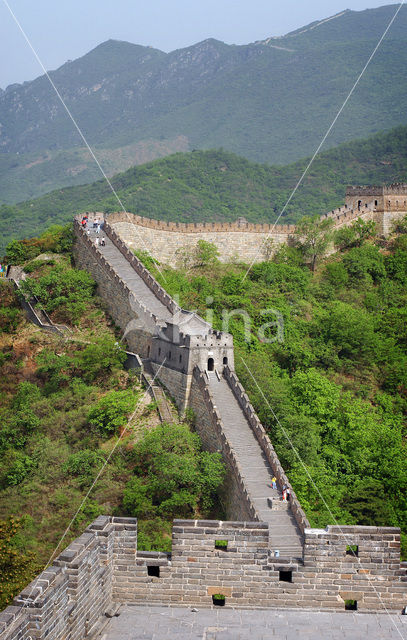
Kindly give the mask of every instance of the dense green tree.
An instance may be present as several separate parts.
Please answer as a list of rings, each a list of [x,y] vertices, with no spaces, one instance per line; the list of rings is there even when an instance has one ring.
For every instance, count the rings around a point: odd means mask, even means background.
[[[120,428],[126,425],[129,416],[136,406],[137,400],[137,396],[132,390],[118,391],[113,390],[103,396],[93,408],[88,415],[88,420],[91,425],[96,428],[103,437],[109,437],[118,432]]]
[[[321,258],[326,254],[332,235],[331,230],[333,226],[333,220],[329,218],[321,219],[319,216],[303,217],[296,225],[295,233],[296,243],[302,254],[306,262],[310,262],[311,270],[315,271],[317,260]]]
[[[154,516],[169,517],[179,514],[183,517],[191,517],[202,511],[207,514],[213,503],[213,498],[223,479],[224,469],[220,454],[201,451],[199,437],[190,431],[185,425],[164,424],[146,433],[142,440],[136,444],[131,456],[134,463],[134,477],[127,485],[124,494],[123,503],[128,513],[135,516],[149,518]]]

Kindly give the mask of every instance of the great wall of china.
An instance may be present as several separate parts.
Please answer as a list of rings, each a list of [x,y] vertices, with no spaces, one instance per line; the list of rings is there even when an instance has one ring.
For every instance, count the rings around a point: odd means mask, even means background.
[[[400,530],[392,527],[328,526],[324,529],[312,529],[294,492],[289,503],[281,501],[281,486],[289,482],[271,443],[234,371],[233,339],[230,335],[214,331],[209,324],[195,314],[180,308],[156,281],[123,240],[125,229],[120,214],[112,214],[104,223],[106,246],[99,248],[75,220],[75,259],[77,264],[91,273],[98,285],[99,293],[112,317],[123,331],[130,349],[141,357],[145,364],[175,400],[181,412],[188,406],[196,413],[196,428],[206,449],[221,452],[227,468],[224,496],[228,521],[174,520],[171,554],[148,552],[137,549],[137,523],[136,519],[101,516],[76,540],[0,614],[0,640],[28,640],[32,638],[54,640],[91,638],[97,633],[106,611],[120,603],[154,603],[211,606],[213,594],[224,594],[227,606],[244,608],[257,607],[267,608],[280,607],[341,611],[350,606],[362,612],[401,612],[407,603],[407,563],[400,563]],[[346,224],[358,217],[377,220],[385,233],[391,221],[406,214],[407,185],[392,187],[393,193],[386,193],[386,188],[347,189],[347,206],[330,214],[338,224]],[[168,225],[150,221],[152,225],[143,227],[168,234]],[[260,234],[269,232],[259,224],[255,229],[258,250]],[[278,490],[270,488],[272,475],[277,477]],[[195,241],[203,231],[200,227],[194,234]],[[173,232],[186,236],[177,225]],[[210,233],[231,232],[211,229]],[[220,539],[227,546],[217,547]]]
[[[274,250],[284,243],[288,242],[295,229],[295,225],[256,224],[247,222],[243,217],[233,223],[180,223],[159,221],[123,212],[109,215],[110,224],[131,249],[141,249],[146,250],[159,261],[174,266],[177,261],[177,250],[184,248],[193,248],[200,239],[216,244],[220,254],[220,260],[227,261],[237,258],[246,262],[259,261],[265,259],[262,244],[268,236],[272,240]],[[335,227],[345,226],[350,224],[358,218],[376,221],[378,233],[385,235],[389,234],[391,222],[403,216],[407,213],[407,185],[397,184],[387,187],[348,187],[346,191],[346,200],[344,205],[321,216],[332,219]]]

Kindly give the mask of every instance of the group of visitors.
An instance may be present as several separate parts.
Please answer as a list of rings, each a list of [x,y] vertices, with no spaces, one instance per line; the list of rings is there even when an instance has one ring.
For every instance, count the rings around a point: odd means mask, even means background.
[[[290,501],[291,497],[291,491],[289,487],[285,484],[284,484],[282,488],[282,500],[285,501]],[[277,478],[274,476],[272,479],[272,483],[271,485],[272,489],[277,490]]]
[[[99,237],[102,227],[102,223],[97,217],[93,219],[92,225],[91,229],[92,228],[96,235],[95,242],[96,247],[102,246],[102,247],[106,245],[106,241],[104,235],[100,240]],[[81,225],[84,230],[86,230],[88,235],[90,235],[90,222],[87,214],[84,214],[81,221]]]

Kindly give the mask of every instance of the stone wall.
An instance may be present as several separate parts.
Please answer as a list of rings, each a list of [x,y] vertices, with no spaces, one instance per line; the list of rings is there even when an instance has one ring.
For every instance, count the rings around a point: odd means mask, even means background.
[[[135,519],[101,516],[57,558],[54,563],[15,598],[14,603],[0,614],[0,640],[82,640],[99,632],[105,619],[105,614],[116,603],[133,602],[211,606],[213,594],[225,595],[226,606],[276,608],[295,607],[334,611],[344,610],[348,600],[362,612],[401,612],[407,602],[407,567],[400,563],[400,530],[395,528],[346,526],[329,526],[325,529],[306,529],[303,561],[294,563],[271,555],[268,546],[268,524],[257,522],[175,520],[172,535],[172,554],[137,551],[137,523]]]
[[[265,256],[261,246],[264,240],[270,232],[276,246],[287,242],[290,235],[296,228],[292,225],[283,225],[240,223],[204,223],[188,224],[157,221],[141,217],[133,214],[121,212],[108,215],[109,223],[131,249],[146,250],[153,256],[164,263],[175,266],[177,260],[176,251],[182,247],[193,249],[200,239],[215,243],[220,252],[222,261],[237,259],[247,262],[264,260]]]
[[[120,573],[121,589],[115,596],[118,601],[178,604],[202,606],[211,606],[213,594],[224,594],[227,607],[308,608],[323,610],[340,611],[345,610],[345,601],[356,601],[358,612],[400,612],[406,603],[406,569],[399,564],[399,530],[391,528],[361,527],[328,527],[324,530],[305,529],[305,553],[303,562],[292,563],[285,559],[272,557],[268,549],[268,527],[267,523],[174,520],[171,556],[155,553],[138,553],[135,566],[126,565]],[[347,554],[347,546],[357,547],[357,555]],[[218,540],[227,541],[227,548],[215,548]],[[151,567],[159,567],[159,575],[151,576]]]
[[[36,638],[52,640],[81,640],[94,634],[105,619],[104,615],[113,602],[113,593],[116,586],[116,576],[123,562],[128,561],[135,564],[137,541],[137,521],[133,519],[125,519],[99,516],[86,531],[59,555],[52,565],[46,569],[14,599],[13,606],[6,608],[0,615],[0,640],[27,640]]]

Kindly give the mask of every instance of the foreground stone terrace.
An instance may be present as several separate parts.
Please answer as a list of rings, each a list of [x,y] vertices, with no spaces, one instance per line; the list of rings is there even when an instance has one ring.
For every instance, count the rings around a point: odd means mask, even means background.
[[[407,616],[391,615],[358,614],[353,612],[339,613],[311,612],[287,610],[282,609],[273,611],[258,610],[204,609],[154,607],[124,606],[118,610],[119,616],[111,619],[99,636],[99,640],[269,640],[275,638],[281,640],[367,640],[400,640],[407,637]]]

